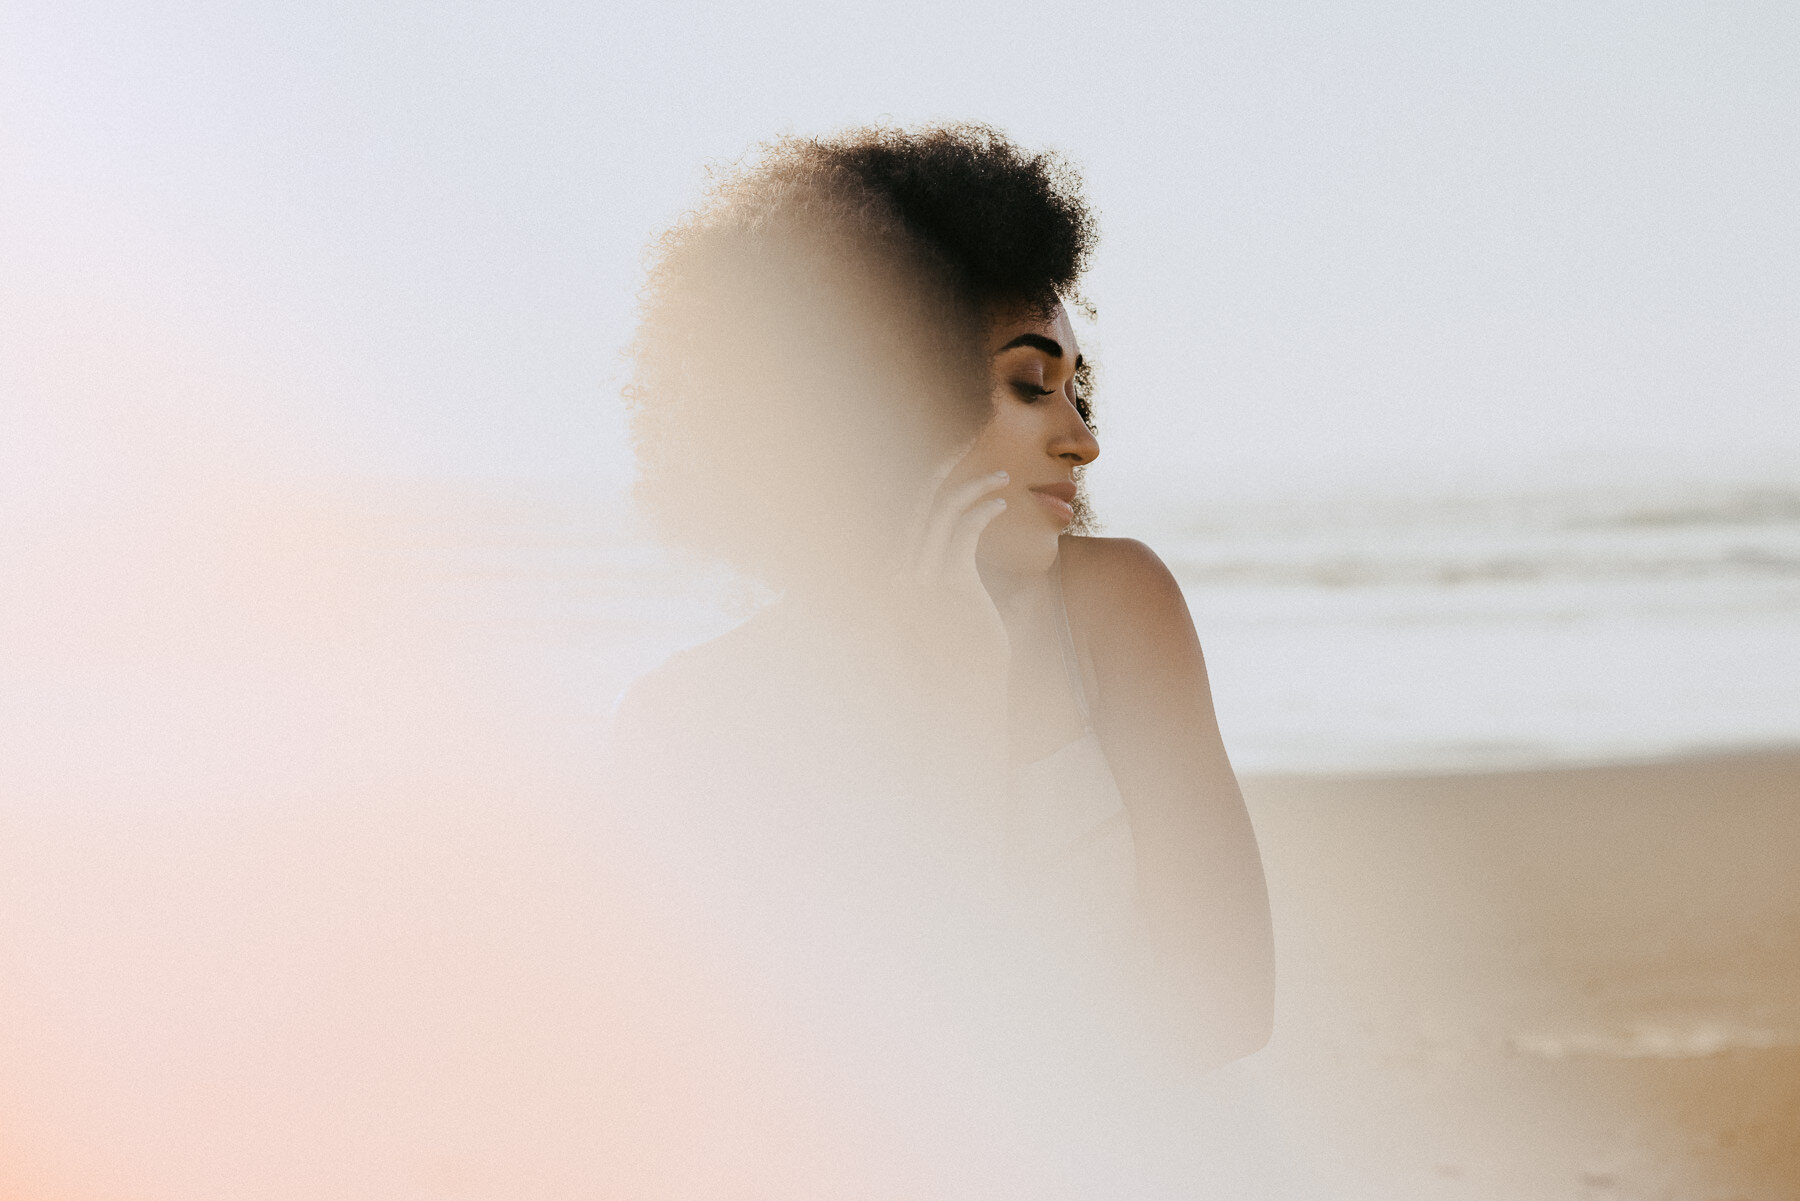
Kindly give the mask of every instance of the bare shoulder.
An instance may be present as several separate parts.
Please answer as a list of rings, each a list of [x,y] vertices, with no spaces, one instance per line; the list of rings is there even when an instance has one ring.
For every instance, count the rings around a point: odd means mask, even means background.
[[[612,720],[616,737],[653,737],[665,739],[676,733],[694,736],[731,720],[730,710],[741,706],[744,699],[767,689],[781,658],[773,650],[767,622],[760,616],[710,640],[675,652],[662,663],[632,682],[617,706]]]
[[[1071,629],[1078,647],[1092,665],[1103,694],[1137,703],[1163,704],[1173,695],[1208,695],[1207,674],[1201,645],[1179,584],[1166,564],[1145,543],[1129,538],[1065,537],[1062,544],[1064,591]]]
[[[617,748],[642,748],[668,741],[675,732],[696,730],[705,726],[704,708],[720,691],[710,686],[711,673],[705,662],[706,654],[686,650],[677,652],[662,663],[633,681],[616,704],[610,724],[612,741]]]
[[[734,736],[748,739],[816,719],[824,698],[842,699],[847,693],[842,681],[857,665],[850,663],[841,636],[778,602],[711,640],[678,651],[630,685],[614,711],[612,726],[616,739],[652,739],[664,743],[717,745]]]
[[[1122,620],[1161,633],[1182,632],[1192,637],[1192,624],[1180,586],[1163,560],[1147,545],[1137,539],[1069,536],[1062,540],[1064,586],[1071,608],[1105,625]]]

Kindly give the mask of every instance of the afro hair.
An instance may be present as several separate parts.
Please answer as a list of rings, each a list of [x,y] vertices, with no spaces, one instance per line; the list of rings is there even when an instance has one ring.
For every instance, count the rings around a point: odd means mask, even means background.
[[[909,130],[875,127],[824,138],[782,138],[715,180],[704,200],[653,243],[626,393],[638,463],[637,500],[667,539],[783,586],[801,571],[850,562],[893,530],[903,496],[991,414],[983,324],[996,304],[1022,304],[1048,310],[1062,301],[1086,308],[1077,290],[1097,236],[1075,171],[1051,153],[1028,153],[986,125],[956,124]],[[1084,379],[1079,407],[1089,423]]]

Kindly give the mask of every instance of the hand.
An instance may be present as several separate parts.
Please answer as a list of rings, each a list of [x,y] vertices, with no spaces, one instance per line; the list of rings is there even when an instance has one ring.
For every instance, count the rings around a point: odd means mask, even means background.
[[[1006,507],[1005,499],[995,495],[1010,479],[1003,470],[952,484],[950,477],[963,458],[960,452],[935,473],[915,516],[905,550],[892,578],[894,612],[913,662],[933,681],[967,686],[970,697],[999,697],[1004,704],[1005,678],[1010,649],[1005,626],[978,572],[975,550],[982,532]]]
[[[1004,841],[1007,786],[1007,676],[1011,651],[1006,627],[977,569],[976,548],[982,532],[1006,507],[1005,499],[995,494],[1009,482],[1005,471],[951,482],[966,453],[954,455],[930,480],[911,525],[909,538],[891,576],[890,627],[895,633],[908,697],[894,712],[922,753],[914,764],[928,782],[919,795],[939,798],[953,834],[945,846],[976,856],[966,865],[982,875],[992,870]]]

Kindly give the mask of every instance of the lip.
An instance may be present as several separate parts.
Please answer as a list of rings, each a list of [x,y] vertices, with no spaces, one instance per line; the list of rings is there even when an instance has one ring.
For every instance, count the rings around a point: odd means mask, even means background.
[[[1036,497],[1042,506],[1062,524],[1066,525],[1073,521],[1074,515],[1073,504],[1076,494],[1076,486],[1072,483],[1055,483],[1030,487],[1029,491]]]

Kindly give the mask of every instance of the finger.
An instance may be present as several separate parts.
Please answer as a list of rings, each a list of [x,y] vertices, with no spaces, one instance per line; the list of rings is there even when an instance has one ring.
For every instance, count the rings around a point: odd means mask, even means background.
[[[958,523],[964,515],[986,497],[1007,484],[1009,477],[1005,471],[998,471],[970,479],[948,488],[939,498],[932,511],[918,557],[919,564],[925,571],[934,573],[940,569]]]
[[[909,523],[904,562],[915,563],[919,560],[935,513],[941,501],[945,483],[967,457],[979,439],[979,435],[973,435],[948,453],[934,465],[918,491]]]
[[[943,560],[945,569],[961,566],[972,569],[978,541],[982,533],[1008,506],[1005,497],[993,497],[970,508],[956,523]]]
[[[1009,475],[1004,471],[999,471],[967,481],[953,489],[941,500],[934,512],[920,556],[920,562],[933,570],[940,570],[963,519],[988,496],[1009,483]],[[987,514],[983,526],[1001,510],[997,509]]]

